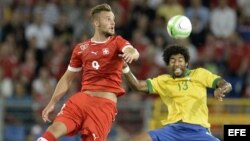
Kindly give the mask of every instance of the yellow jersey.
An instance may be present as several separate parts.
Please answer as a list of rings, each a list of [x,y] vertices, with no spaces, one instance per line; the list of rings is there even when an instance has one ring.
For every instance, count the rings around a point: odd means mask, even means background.
[[[207,88],[216,88],[217,83],[219,79],[222,79],[218,75],[214,74],[207,70],[202,68],[198,68],[193,70],[185,70],[184,77],[180,78],[176,78],[174,79],[171,75],[165,74],[152,79],[146,80],[149,91],[149,93],[154,94],[158,94],[161,98],[164,103],[167,107],[168,111],[168,115],[165,119],[161,121],[163,125],[180,121],[193,124],[198,124],[209,129],[210,127],[208,120],[207,94]]]

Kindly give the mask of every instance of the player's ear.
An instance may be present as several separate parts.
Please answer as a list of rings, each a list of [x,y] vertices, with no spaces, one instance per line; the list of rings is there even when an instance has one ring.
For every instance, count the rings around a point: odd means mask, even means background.
[[[95,27],[99,27],[99,23],[98,20],[94,19],[93,20],[93,24]]]
[[[99,23],[96,21],[94,21],[94,25],[97,27],[99,27]]]

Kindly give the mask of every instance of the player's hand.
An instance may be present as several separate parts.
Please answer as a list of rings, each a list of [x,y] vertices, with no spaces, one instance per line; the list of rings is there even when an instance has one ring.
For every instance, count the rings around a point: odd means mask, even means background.
[[[228,84],[221,88],[217,88],[214,92],[214,93],[215,99],[216,97],[219,101],[223,101],[223,99],[225,96],[225,94],[229,93],[232,89],[231,83],[230,85],[228,82]]]
[[[42,112],[42,118],[44,122],[51,122],[51,120],[49,118],[50,112],[51,114],[54,110],[55,106],[55,104],[51,103],[49,103]]]
[[[224,96],[225,98],[225,93],[223,93],[223,89],[221,88],[217,88],[214,92],[214,94],[215,98],[219,100],[219,101],[223,101]]]
[[[134,48],[131,48],[129,47],[125,49],[123,55],[122,53],[122,58],[123,58],[125,62],[130,63],[134,60],[138,60],[139,56],[139,55],[138,51]]]

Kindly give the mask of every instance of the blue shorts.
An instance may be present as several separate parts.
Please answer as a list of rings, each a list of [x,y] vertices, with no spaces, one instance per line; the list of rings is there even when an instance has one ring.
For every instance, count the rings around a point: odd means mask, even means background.
[[[203,127],[199,125],[185,123],[181,122],[177,122],[177,123],[167,125],[162,128],[161,128],[154,130],[148,132],[151,137],[153,141],[219,141],[219,139],[213,136],[208,129]]]

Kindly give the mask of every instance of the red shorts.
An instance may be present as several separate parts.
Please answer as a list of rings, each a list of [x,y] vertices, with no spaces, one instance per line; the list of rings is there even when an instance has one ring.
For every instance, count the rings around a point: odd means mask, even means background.
[[[62,122],[66,125],[67,129],[67,135],[74,135],[78,133],[79,130],[81,132],[81,136],[84,141],[105,141],[111,128],[117,112],[116,105],[116,103],[108,99],[92,96],[79,92],[70,97],[68,101],[64,104],[61,110],[58,114],[54,121],[57,121]]]

